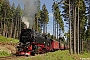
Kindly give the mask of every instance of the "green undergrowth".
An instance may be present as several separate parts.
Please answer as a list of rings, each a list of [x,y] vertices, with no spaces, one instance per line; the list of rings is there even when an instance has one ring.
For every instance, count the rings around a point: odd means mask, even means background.
[[[90,52],[86,53],[88,52],[83,52],[85,53],[78,55],[82,58],[90,58]]]
[[[8,38],[1,36],[0,37],[0,42],[5,43],[16,43],[20,41],[18,39]]]
[[[10,56],[12,55],[4,51],[0,51],[0,57],[3,57]]]
[[[60,51],[52,52],[50,52],[43,55],[44,54],[38,55],[37,56],[30,58],[31,57],[27,57],[23,59],[22,58],[17,60],[75,60],[71,55],[70,57],[68,50],[62,51],[58,50]]]
[[[81,54],[73,54],[72,57],[76,60],[90,60],[90,52],[88,53],[85,52]]]
[[[10,44],[15,44],[18,43],[19,41],[18,39],[13,39],[13,38],[6,38],[6,37],[0,36],[0,57],[6,57],[6,56],[10,56],[11,55],[11,51],[15,49],[11,47],[14,47],[13,45],[12,46]],[[8,44],[9,44],[9,45]],[[11,49],[11,50],[10,49]]]
[[[45,60],[74,60],[69,54],[69,52],[67,50],[63,51],[60,50],[52,53],[48,53],[43,57],[42,58],[42,59],[45,58]],[[39,60],[39,59],[38,58],[38,60]]]
[[[30,56],[22,58],[10,59],[13,60],[76,60],[85,59],[83,58],[89,59],[90,55],[89,53],[80,54],[78,55],[76,54],[70,55],[68,50],[62,50],[64,51],[59,50],[58,51],[46,53],[44,54],[39,54],[36,56]]]
[[[28,57],[19,59],[16,60],[79,60],[85,58],[89,58],[90,56],[90,54],[88,53],[81,54],[77,55],[77,54],[70,55],[68,50],[62,50],[64,51],[59,50],[55,52],[50,52],[43,55],[42,53],[42,55],[38,55],[34,57],[30,57],[32,58]]]

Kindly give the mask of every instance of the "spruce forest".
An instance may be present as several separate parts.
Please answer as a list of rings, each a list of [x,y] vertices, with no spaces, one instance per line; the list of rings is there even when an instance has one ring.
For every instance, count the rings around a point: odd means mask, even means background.
[[[19,3],[16,7],[15,2],[14,2],[11,4],[10,0],[0,0],[0,47],[7,45],[14,46],[14,48],[15,48],[18,43],[20,39],[21,30],[24,29],[32,29],[37,33],[47,36],[49,38],[53,39],[57,41],[59,41],[59,43],[62,43],[69,46],[68,48],[70,49],[66,50],[63,50],[54,52],[46,53],[44,54],[47,54],[41,57],[39,55],[31,58],[26,58],[24,59],[36,60],[34,59],[40,60],[39,58],[41,58],[41,60],[46,60],[46,58],[49,60],[50,57],[51,59],[52,60],[66,60],[63,58],[65,58],[63,54],[65,54],[70,56],[66,56],[71,60],[75,59],[76,60],[81,60],[85,59],[89,60],[90,58],[89,53],[90,55],[90,0],[53,0],[52,7],[50,8],[52,11],[53,18],[54,19],[50,20],[49,11],[46,4],[43,4],[41,7],[41,1],[39,0],[29,0],[25,1],[23,0],[17,1],[23,4],[23,8]],[[0,57],[7,56],[13,56],[9,53],[8,55],[4,50],[3,51],[1,47],[0,50]],[[51,30],[53,33],[48,32],[48,27],[50,23],[50,21],[54,21],[52,23],[52,30]],[[55,53],[56,55],[57,56],[53,57]],[[63,55],[58,56],[60,55],[58,53],[62,54]],[[10,48],[13,50],[15,50],[14,49]],[[68,29],[68,30],[66,29],[67,27]],[[21,58],[20,58],[21,60],[23,59]],[[19,60],[18,57],[17,59]],[[10,49],[9,47],[8,49]],[[11,59],[13,59],[12,57]],[[1,52],[2,51],[4,52]]]

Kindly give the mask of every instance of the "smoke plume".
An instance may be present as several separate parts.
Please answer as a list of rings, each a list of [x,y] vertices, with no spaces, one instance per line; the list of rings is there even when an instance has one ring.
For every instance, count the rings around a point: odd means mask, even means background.
[[[22,22],[24,22],[27,26],[27,28],[32,28],[32,27],[34,23],[34,17],[37,12],[38,12],[39,0],[20,0],[20,3],[21,1],[24,5],[23,15]]]

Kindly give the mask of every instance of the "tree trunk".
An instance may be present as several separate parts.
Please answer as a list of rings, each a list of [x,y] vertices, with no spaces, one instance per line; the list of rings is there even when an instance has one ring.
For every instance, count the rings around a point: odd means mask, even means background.
[[[37,22],[35,23],[37,23],[36,30],[38,33],[38,18],[36,16],[37,21],[36,19]]]
[[[1,26],[2,24],[1,23],[2,19],[0,19],[0,36],[1,34]]]
[[[19,20],[18,25],[19,23],[18,30],[18,40],[21,32],[21,17],[19,17]]]
[[[5,36],[8,37],[9,26],[8,23],[8,19],[6,19],[6,26],[5,24],[6,28],[5,26],[5,33],[6,31]]]
[[[74,19],[74,54],[76,54],[76,6],[73,8],[75,8],[74,12],[75,11],[73,15]]]
[[[70,48],[69,52],[70,50],[70,54],[72,54],[72,47],[71,36],[71,21],[70,10],[70,0],[69,1],[69,31],[70,37],[70,41],[69,46]]]
[[[44,32],[44,21],[43,23],[43,34]]]
[[[3,27],[4,25],[3,32],[3,36],[5,36],[5,25],[6,13],[6,9],[5,12],[4,19],[4,23]]]
[[[43,24],[43,33],[45,33],[45,21]]]
[[[17,31],[17,16],[16,18],[15,25],[14,34],[14,38],[16,38],[17,33],[16,29]]]
[[[2,19],[0,19],[0,35],[2,35],[2,30],[3,28],[2,23]]]
[[[14,22],[13,24],[13,17],[12,20],[10,29],[10,33],[9,37],[12,37],[13,26]]]
[[[56,18],[55,21],[55,29],[54,27],[55,31],[55,38],[56,36]]]
[[[19,17],[18,15],[17,22],[17,38],[19,38],[19,27],[20,29],[19,24],[20,24],[19,21]]]
[[[46,35],[47,33],[47,23],[46,25]]]
[[[55,37],[55,16],[53,14],[53,34]]]
[[[58,22],[57,24],[57,40],[58,38]]]
[[[55,35],[54,30],[55,32],[54,27],[54,15],[53,18],[53,35]]]
[[[80,47],[79,42],[79,4],[78,7],[78,27],[77,25],[78,29],[77,33],[78,43],[78,49],[77,53],[79,54],[79,45]]]
[[[16,38],[18,38],[18,26],[19,28],[18,23],[18,16],[17,18],[16,29]]]
[[[16,38],[16,25],[15,27],[14,34],[14,38]]]
[[[74,18],[74,54],[76,54],[76,7],[75,5],[75,9]]]
[[[22,21],[20,16],[20,27],[19,36],[21,32],[21,23]]]
[[[81,52],[81,37],[82,39],[81,34],[81,29],[80,31],[80,42],[79,40],[80,48],[80,54]]]

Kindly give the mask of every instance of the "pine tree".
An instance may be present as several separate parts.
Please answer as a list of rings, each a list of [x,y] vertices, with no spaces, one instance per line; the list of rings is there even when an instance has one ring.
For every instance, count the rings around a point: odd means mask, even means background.
[[[54,27],[54,34],[56,37],[56,29],[57,29],[57,39],[58,37],[58,32],[60,28],[63,32],[64,30],[64,23],[61,16],[60,11],[58,4],[59,3],[54,2],[52,8],[53,8],[53,12],[55,20],[53,21],[55,25],[54,25],[53,29]],[[57,25],[56,26],[56,24],[57,24]],[[57,28],[56,28],[56,27],[57,27]]]
[[[85,11],[87,11],[85,10],[86,8],[85,8],[85,3],[84,3],[84,0],[75,0],[75,1],[70,0],[70,5],[71,7],[70,7],[70,13],[69,13],[70,14],[70,18],[68,14],[69,5],[68,4],[69,4],[68,0],[66,0],[63,7],[64,10],[63,12],[64,12],[64,15],[67,15],[67,17],[66,16],[64,18],[66,18],[66,19],[69,18],[71,22],[71,23],[68,24],[71,24],[71,29],[70,29],[72,34],[72,36],[69,37],[72,38],[73,43],[72,41],[70,45],[72,44],[72,49],[73,49],[73,51],[76,54],[76,52],[79,53],[82,50],[82,39],[84,38],[82,37],[85,32],[85,29],[84,28],[86,23],[86,16],[85,16]],[[82,33],[82,31],[84,32]],[[79,42],[81,43],[79,44]],[[80,34],[80,37],[79,37]],[[82,18],[82,17],[84,17]],[[79,23],[81,23],[79,24]],[[79,30],[79,29],[81,29]],[[78,47],[76,48],[76,47]],[[79,31],[80,31],[80,32]],[[81,33],[82,33],[82,34]],[[80,48],[80,49],[79,48]]]
[[[47,25],[49,20],[48,13],[48,9],[47,11],[45,3],[42,7],[41,14],[40,13],[41,17],[41,20],[40,21],[43,26],[43,33],[47,33]]]

